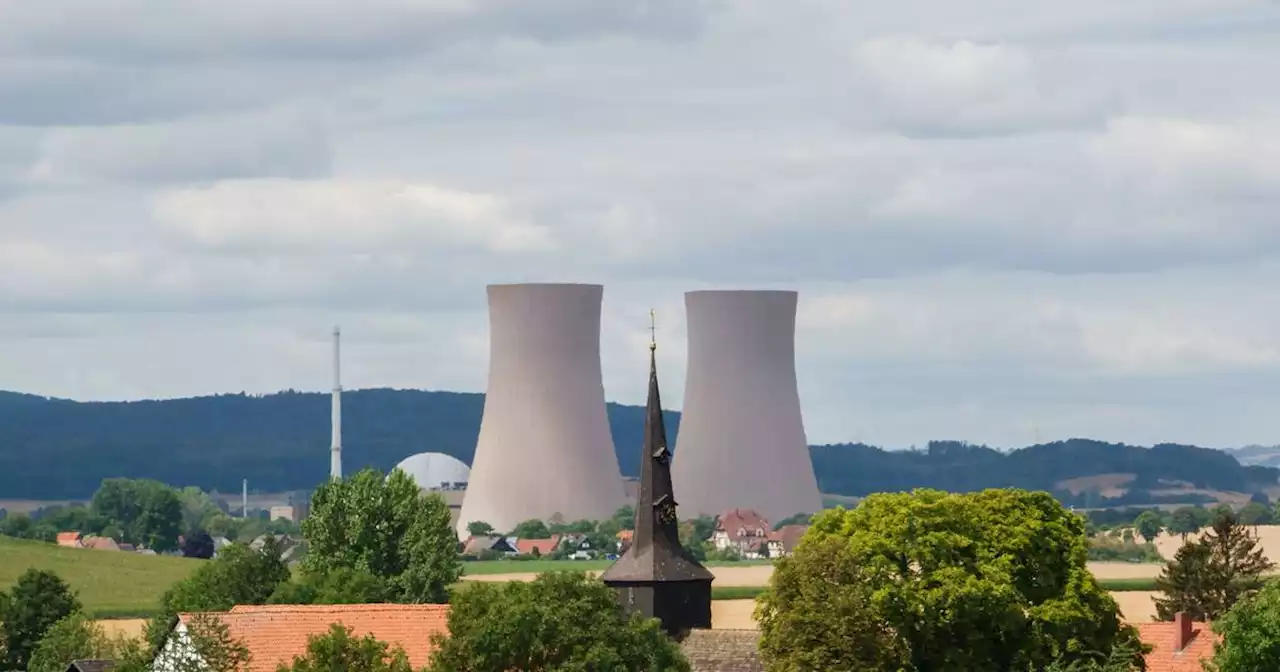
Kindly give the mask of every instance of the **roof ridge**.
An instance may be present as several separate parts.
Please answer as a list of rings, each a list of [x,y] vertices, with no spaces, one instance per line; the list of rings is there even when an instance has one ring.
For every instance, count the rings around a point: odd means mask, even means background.
[[[359,604],[297,605],[278,604],[260,605],[235,605],[226,613],[241,614],[271,612],[299,612],[303,611],[318,612],[348,612],[403,611],[435,611],[448,610],[449,604],[366,603]]]

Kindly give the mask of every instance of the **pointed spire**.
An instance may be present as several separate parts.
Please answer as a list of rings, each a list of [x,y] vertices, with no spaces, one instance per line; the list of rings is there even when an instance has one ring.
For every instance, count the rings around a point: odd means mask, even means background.
[[[706,581],[708,585],[713,575],[692,558],[680,543],[676,499],[672,486],[670,467],[671,453],[668,446],[656,367],[656,339],[651,336],[649,386],[641,460],[638,497],[635,508],[635,526],[632,545],[622,557],[601,576],[606,583],[637,583]],[[657,333],[651,310],[651,335]]]

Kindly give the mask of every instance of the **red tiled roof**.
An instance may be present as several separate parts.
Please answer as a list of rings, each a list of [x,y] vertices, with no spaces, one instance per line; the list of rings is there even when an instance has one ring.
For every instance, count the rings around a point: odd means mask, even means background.
[[[526,539],[522,538],[517,540],[516,547],[517,553],[523,555],[532,554],[535,548],[541,556],[549,555],[555,551],[559,545],[561,536],[557,534],[548,539]]]
[[[769,541],[775,541],[781,543],[785,551],[789,553],[793,551],[800,540],[807,531],[809,526],[808,525],[786,525],[776,530],[769,533],[768,537]]]
[[[244,672],[274,672],[280,664],[291,664],[294,657],[305,654],[309,636],[324,635],[335,622],[351,628],[355,637],[373,636],[393,649],[397,646],[403,648],[414,669],[426,666],[433,651],[430,639],[434,632],[447,632],[448,605],[404,604],[359,604],[355,605],[240,605],[227,612],[212,614],[226,623],[230,636],[244,645],[251,653],[251,661]],[[179,616],[182,623],[188,623],[192,615],[184,613]]]
[[[1175,622],[1134,623],[1143,642],[1154,647],[1151,653],[1146,654],[1147,672],[1201,672],[1203,668],[1201,661],[1211,659],[1214,652],[1214,644],[1217,638],[1207,623],[1196,622],[1191,624],[1192,632],[1189,641],[1182,651],[1175,650],[1179,625]]]
[[[616,538],[621,541],[626,542],[630,542],[633,538],[634,530],[621,530],[616,533]]]
[[[721,514],[718,519],[716,530],[724,532],[732,539],[739,540],[744,537],[755,536],[755,530],[761,530],[766,536],[771,529],[768,520],[753,510],[747,509],[734,509]],[[739,535],[739,529],[744,531],[744,535]]]
[[[76,546],[80,543],[81,535],[79,532],[58,532],[56,539],[56,543],[61,546]]]
[[[109,537],[92,536],[83,538],[82,543],[85,548],[100,550],[116,551],[120,550],[116,541]]]

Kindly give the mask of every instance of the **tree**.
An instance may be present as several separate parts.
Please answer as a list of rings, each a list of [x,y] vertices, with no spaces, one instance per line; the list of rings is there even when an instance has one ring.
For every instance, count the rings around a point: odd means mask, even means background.
[[[1229,609],[1242,598],[1257,591],[1262,585],[1261,575],[1274,566],[1257,546],[1257,542],[1234,513],[1228,511],[1220,514],[1209,531],[1199,540],[1184,545],[1167,565],[1157,581],[1157,588],[1165,595],[1155,600],[1159,620],[1172,620],[1176,612],[1183,611],[1196,620],[1214,620]]]
[[[760,650],[771,671],[796,670],[903,670],[911,662],[906,642],[893,634],[891,623],[875,610],[872,603],[874,591],[848,544],[838,537],[826,537],[796,556],[781,559],[776,565],[770,590],[759,598],[757,613],[762,636]]]
[[[1252,502],[1242,507],[1238,515],[1240,522],[1245,525],[1254,527],[1269,524],[1273,521],[1273,510],[1266,504],[1256,502]]]
[[[621,507],[615,512],[612,519],[617,525],[620,530],[633,530],[635,523],[635,514],[634,507],[628,504]]]
[[[467,529],[470,536],[477,537],[494,536],[496,532],[489,523],[481,521],[473,521],[467,524]]]
[[[477,582],[454,595],[448,617],[448,636],[438,633],[431,637],[435,650],[429,669],[433,672],[487,672],[507,670],[559,670],[567,672],[587,672],[597,670],[629,670],[633,672],[686,672],[691,668],[677,644],[666,635],[657,620],[625,615],[613,589],[581,573],[559,572],[541,575],[532,582],[487,583]]]
[[[208,524],[213,518],[225,515],[209,495],[199,488],[188,486],[177,492],[182,510],[182,528],[184,533],[189,534],[195,531],[208,529]]]
[[[148,625],[148,641],[155,647],[159,647],[173,627],[177,614],[185,612],[210,612],[225,611],[238,604],[265,604],[281,585],[290,579],[290,569],[281,559],[281,549],[275,539],[269,537],[260,550],[256,551],[241,543],[232,544],[223,548],[216,558],[200,565],[191,575],[172,586],[161,598],[161,610]]]
[[[71,661],[79,659],[115,659],[117,652],[115,642],[109,638],[101,627],[82,613],[77,611],[53,624],[45,633],[31,654],[28,672],[64,672]]]
[[[509,536],[525,539],[549,539],[552,535],[548,526],[541,519],[531,519],[519,523],[511,532]]]
[[[304,570],[298,579],[281,584],[267,602],[273,604],[361,604],[386,602],[389,590],[385,581],[365,570],[340,567],[321,572]]]
[[[1199,516],[1196,511],[1196,507],[1180,507],[1174,511],[1168,528],[1171,533],[1182,535],[1180,536],[1185,543],[1187,535],[1195,533],[1201,528],[1201,524]]]
[[[4,642],[4,657],[0,661],[0,669],[15,670],[26,670],[32,653],[51,626],[80,609],[80,604],[66,583],[54,573],[32,568],[21,575],[11,590],[0,599],[0,642]]]
[[[458,542],[447,504],[438,494],[423,495],[411,477],[398,468],[385,478],[376,470],[366,469],[346,479],[324,483],[313,493],[310,516],[303,522],[303,533],[310,547],[303,563],[306,570],[322,574],[337,568],[363,569],[387,583],[388,599],[411,603],[442,603],[448,601],[448,586],[461,578],[461,565],[457,551]]]
[[[212,558],[215,552],[215,545],[213,539],[208,532],[200,531],[194,531],[185,536],[181,547],[181,551],[184,557],[192,558],[207,559]]]
[[[1134,526],[1138,533],[1147,543],[1152,543],[1162,530],[1162,523],[1159,516],[1150,510],[1146,510],[1137,516],[1134,522]]]
[[[898,666],[893,658],[880,669],[940,672],[1043,669],[1056,662],[1069,665],[1099,655],[1110,655],[1117,646],[1137,646],[1137,631],[1121,623],[1116,602],[1101,588],[1086,566],[1088,544],[1082,518],[1068,511],[1048,493],[1003,489],[957,495],[933,490],[871,495],[852,510],[831,509],[816,516],[804,542],[791,558],[780,560],[775,567],[770,594],[759,608],[768,666],[774,670],[808,669],[798,648],[786,646],[784,639],[800,640],[806,648],[835,651],[850,638],[861,643],[889,637],[888,653],[905,652],[906,663]],[[862,610],[862,623],[856,626],[817,616],[805,621],[804,611],[816,609],[819,614],[828,610]],[[859,587],[835,589],[830,576],[857,579]],[[787,624],[789,628],[765,630],[765,624]],[[826,544],[841,545],[839,555]],[[799,585],[789,593],[781,588]]]
[[[346,672],[413,672],[406,655],[401,648],[390,649],[387,644],[378,640],[371,635],[360,638],[353,637],[353,629],[334,623],[326,634],[309,636],[306,655],[295,656],[292,665],[280,665],[277,672],[325,672],[339,670]]]
[[[1216,672],[1255,672],[1261,670],[1280,670],[1280,583],[1270,582],[1255,595],[1242,600],[1213,622],[1213,630],[1223,638],[1216,646],[1213,660],[1207,668]]]
[[[177,537],[182,533],[183,515],[182,503],[174,489],[155,480],[105,479],[91,501],[92,512],[120,528],[123,541],[146,546],[160,552],[177,550]]]

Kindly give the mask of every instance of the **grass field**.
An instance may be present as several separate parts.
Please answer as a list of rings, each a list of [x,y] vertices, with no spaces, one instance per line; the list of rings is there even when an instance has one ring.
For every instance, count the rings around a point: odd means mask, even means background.
[[[29,567],[55,572],[76,591],[87,612],[99,618],[148,615],[157,608],[160,596],[174,583],[188,576],[198,566],[198,561],[162,556],[149,556],[132,553],[66,548],[47,543],[0,537],[0,589],[8,589]]]

